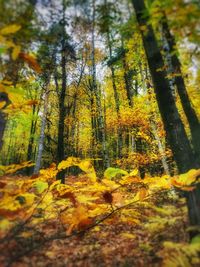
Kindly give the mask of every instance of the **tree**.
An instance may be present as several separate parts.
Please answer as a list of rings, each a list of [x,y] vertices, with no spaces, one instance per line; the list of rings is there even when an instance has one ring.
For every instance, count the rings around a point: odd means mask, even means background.
[[[173,154],[179,170],[179,172],[184,172],[192,168],[199,166],[194,157],[194,155],[186,134],[184,127],[177,109],[175,101],[171,91],[170,85],[166,77],[166,71],[164,71],[164,62],[156,40],[156,38],[151,25],[148,24],[148,18],[145,6],[144,1],[133,0],[132,2],[134,7],[137,19],[140,29],[142,28],[141,33],[148,63],[150,71],[154,85],[156,96],[159,108],[164,125],[168,141],[172,150]],[[189,212],[190,221],[192,225],[200,225],[200,199],[199,188],[187,194],[187,200]],[[158,68],[160,71],[158,76]]]
[[[162,25],[163,33],[165,37],[168,44],[168,49],[167,53],[169,54],[170,62],[171,60],[172,70],[171,75],[175,75],[174,80],[177,90],[178,93],[180,97],[181,103],[189,124],[191,132],[193,148],[197,157],[199,158],[200,152],[200,125],[199,120],[195,111],[193,107],[192,106],[189,96],[182,73],[181,68],[181,63],[177,55],[177,49],[175,39],[171,32],[170,31],[167,19],[165,12],[162,19]]]

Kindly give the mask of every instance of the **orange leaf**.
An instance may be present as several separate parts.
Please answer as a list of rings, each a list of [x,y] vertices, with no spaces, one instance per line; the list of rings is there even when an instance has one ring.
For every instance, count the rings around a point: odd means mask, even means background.
[[[38,103],[38,101],[36,100],[30,100],[26,102],[26,105],[30,105],[31,106],[39,104]]]
[[[113,198],[113,203],[117,206],[122,206],[124,203],[124,199],[122,194],[117,192],[112,194]]]
[[[145,198],[148,194],[148,190],[144,188],[141,188],[139,191],[139,198],[142,202],[143,198],[144,200]]]
[[[87,229],[89,225],[91,225],[93,223],[92,219],[88,218],[84,218],[86,219],[81,220],[77,226],[77,230],[82,231]]]
[[[62,198],[69,198],[71,202],[72,202],[74,206],[77,206],[77,201],[74,194],[71,192],[66,192],[62,195],[59,196]]]
[[[41,73],[42,72],[41,68],[36,59],[36,58],[29,54],[28,54],[21,52],[20,54],[19,52],[19,57],[23,59],[29,66],[31,68],[38,73]]]

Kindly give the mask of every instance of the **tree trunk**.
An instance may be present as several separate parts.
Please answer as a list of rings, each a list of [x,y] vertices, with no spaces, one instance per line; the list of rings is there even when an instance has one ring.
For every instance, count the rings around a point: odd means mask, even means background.
[[[67,80],[66,73],[66,58],[65,53],[64,42],[63,40],[62,49],[62,60],[61,64],[62,72],[62,84],[61,91],[59,95],[59,113],[58,128],[58,132],[57,151],[57,159],[58,163],[65,159],[64,146],[64,125],[66,113],[65,101],[66,91],[66,78]],[[62,183],[65,183],[65,171],[58,172],[57,179],[60,179]]]
[[[115,71],[114,66],[111,64],[110,66],[112,82],[113,89],[115,102],[116,111],[118,120],[118,127],[117,131],[118,139],[118,144],[117,155],[120,159],[121,158],[122,146],[122,132],[121,128],[119,124],[120,114],[120,105],[119,96],[117,90],[116,82]],[[110,33],[108,31],[107,33],[107,39],[109,51],[109,56],[111,60],[112,57],[112,49],[110,37]]]
[[[2,149],[3,143],[3,137],[6,125],[7,117],[5,113],[1,111],[0,112],[0,150]]]
[[[36,159],[36,161],[34,169],[34,174],[38,174],[41,166],[43,150],[44,150],[45,131],[46,124],[46,120],[48,105],[48,96],[49,92],[48,92],[47,88],[45,88],[44,97],[44,110],[43,110],[41,126],[40,134],[38,147],[38,151]]]
[[[0,110],[0,150],[2,149],[3,143],[3,137],[6,125],[7,120],[7,116],[4,112],[3,109],[5,109],[11,102],[8,97],[7,93],[1,92],[0,95],[0,103],[3,102],[5,102],[5,104]]]
[[[66,18],[65,14],[66,10],[66,2],[63,0],[62,3],[62,31],[61,52],[61,62],[62,80],[61,91],[58,93],[59,97],[59,109],[58,130],[57,151],[57,161],[58,163],[65,159],[64,138],[65,123],[66,111],[65,103],[66,93],[67,82],[66,65],[67,61],[66,50],[66,46],[65,41],[66,33],[65,29],[66,23]],[[61,180],[61,183],[65,184],[65,170],[61,170],[57,175],[57,179]],[[58,84],[57,86],[57,91],[58,89]]]
[[[181,65],[180,61],[178,57],[174,51],[176,48],[176,44],[174,36],[171,33],[168,24],[167,19],[165,13],[163,19],[162,24],[163,32],[168,43],[169,49],[169,56],[170,56],[173,73],[175,74],[174,81],[179,95],[183,109],[188,121],[190,127],[192,139],[193,148],[197,156],[200,157],[200,124],[196,113],[190,101],[190,99],[186,88],[181,69]]]
[[[144,11],[146,11],[145,5],[143,0],[132,0],[133,5],[136,13],[136,17],[140,28],[144,28],[147,30],[141,32],[144,47],[148,63],[154,86],[156,96],[160,112],[164,125],[167,137],[168,142],[172,150],[179,172],[185,172],[192,168],[199,166],[196,161],[185,131],[184,127],[177,109],[175,101],[171,91],[170,85],[166,77],[166,71],[164,71],[164,62],[155,37],[152,26],[148,22],[148,18],[144,15]],[[187,202],[189,213],[190,223],[193,225],[200,225],[200,197],[199,190],[197,189],[187,194]],[[157,73],[157,69],[162,70]]]
[[[27,156],[27,160],[29,161],[33,159],[32,154],[33,154],[33,150],[34,136],[36,130],[37,120],[33,119],[32,118],[31,125],[30,134],[28,146]],[[34,117],[36,113],[36,105],[33,105],[32,112],[32,116]]]
[[[155,125],[154,121],[151,121],[151,125],[153,133],[154,136],[156,141],[157,141],[159,153],[160,153],[162,165],[164,170],[165,174],[170,175],[169,167],[168,165],[166,156],[164,147],[163,146],[162,142],[157,132],[156,123]]]

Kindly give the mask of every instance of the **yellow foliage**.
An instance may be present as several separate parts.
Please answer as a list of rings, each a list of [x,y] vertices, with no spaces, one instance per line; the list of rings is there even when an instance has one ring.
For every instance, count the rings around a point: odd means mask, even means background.
[[[12,174],[19,170],[24,168],[26,167],[30,167],[34,165],[32,162],[28,161],[26,162],[24,162],[20,164],[14,164],[6,166],[4,166],[0,165],[0,171],[1,171],[5,174]]]
[[[73,157],[69,157],[65,160],[64,160],[58,164],[58,170],[62,170],[73,166],[77,166],[83,171],[87,174],[88,178],[93,182],[96,182],[97,179],[95,170],[93,166],[90,161],[91,160],[84,159],[86,160],[82,160],[78,158]]]
[[[193,244],[166,242],[163,243],[164,248],[157,254],[163,259],[163,263],[162,266],[166,267],[170,266],[171,267],[190,267],[194,265],[195,266],[199,266],[200,262],[199,256],[200,250],[200,248],[199,243]]]
[[[187,190],[191,191],[190,190],[194,189],[193,184],[200,182],[200,170],[192,169],[187,172],[188,173],[177,175],[179,176],[172,177],[171,182],[175,187],[182,188],[182,189],[187,191]]]
[[[6,26],[0,30],[0,34],[5,35],[11,34],[15,33],[21,29],[21,26],[16,24],[14,24]]]
[[[21,47],[19,46],[15,46],[13,49],[12,54],[13,55],[11,55],[13,60],[16,60],[18,57],[20,53],[21,49]]]

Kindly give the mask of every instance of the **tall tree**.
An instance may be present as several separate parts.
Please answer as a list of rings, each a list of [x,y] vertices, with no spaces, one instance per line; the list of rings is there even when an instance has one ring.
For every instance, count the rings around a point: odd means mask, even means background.
[[[148,63],[154,86],[157,100],[159,108],[164,125],[168,141],[172,150],[179,172],[185,172],[192,168],[199,166],[196,161],[185,131],[184,126],[179,115],[174,98],[172,94],[169,82],[166,77],[166,72],[164,69],[164,62],[159,48],[157,42],[152,26],[148,22],[148,17],[145,5],[143,0],[138,1],[136,0],[132,0],[133,5],[135,10],[136,16],[140,29],[146,29],[145,31],[141,30],[141,33]],[[187,201],[189,213],[190,221],[192,225],[200,225],[200,199],[199,188],[187,194]],[[158,75],[157,69],[161,70]]]
[[[175,75],[174,80],[177,90],[178,94],[179,94],[182,106],[188,121],[191,132],[193,147],[197,157],[199,158],[200,154],[200,125],[199,120],[195,111],[192,105],[189,97],[181,69],[181,63],[177,55],[177,48],[175,40],[175,38],[171,32],[169,28],[169,26],[167,18],[165,12],[164,12],[162,20],[162,29],[168,45],[168,50],[167,52],[169,56],[171,62],[172,68],[172,75]]]
[[[47,118],[48,104],[48,98],[49,92],[48,85],[49,87],[49,82],[47,82],[44,86],[43,100],[44,102],[43,107],[43,111],[42,115],[41,124],[39,140],[38,145],[38,149],[35,166],[34,167],[34,174],[38,174],[41,166],[43,150],[44,149],[45,131]]]

